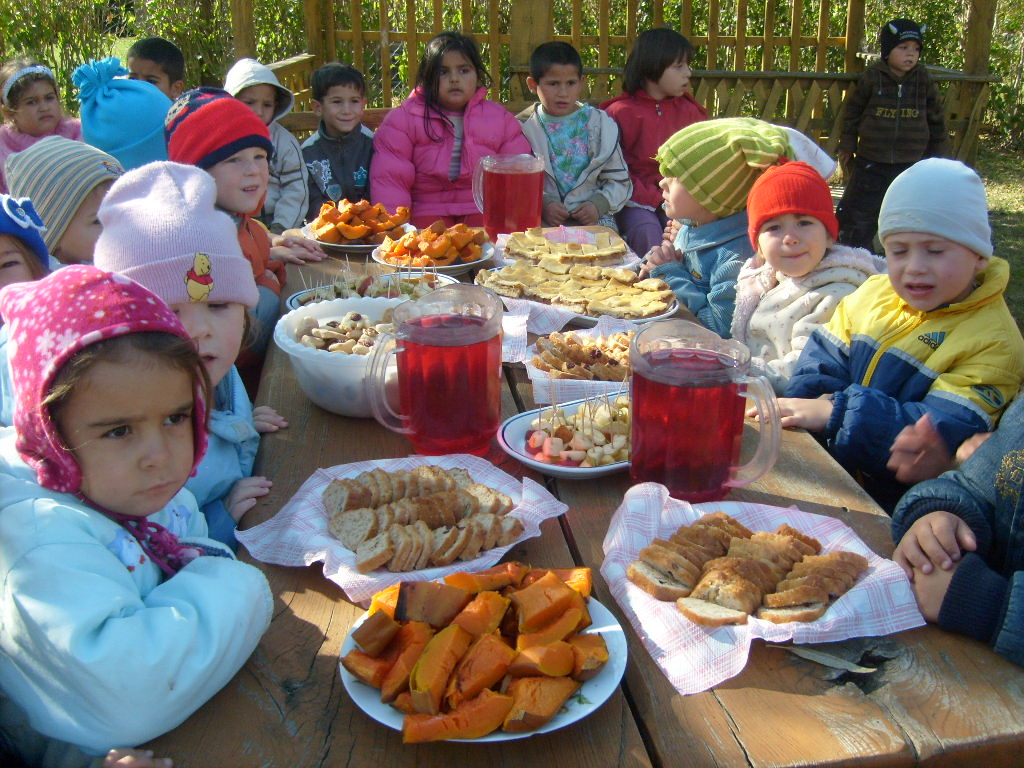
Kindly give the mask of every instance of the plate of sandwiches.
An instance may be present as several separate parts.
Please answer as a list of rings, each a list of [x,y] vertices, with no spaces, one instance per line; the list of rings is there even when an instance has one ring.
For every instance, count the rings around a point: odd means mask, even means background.
[[[513,499],[499,490],[475,481],[467,470],[457,467],[449,469],[424,463],[410,471],[374,469],[351,478],[334,479],[323,491],[322,499],[329,516],[328,531],[347,549],[355,554],[355,569],[363,574],[380,568],[399,573],[449,566],[457,560],[473,560],[484,551],[512,545],[524,531],[523,523],[510,513],[514,505]]]
[[[502,297],[528,300],[566,310],[574,314],[574,324],[588,326],[596,325],[599,316],[604,315],[631,320],[646,321],[671,317],[678,309],[678,302],[669,286],[659,278],[640,279],[637,273],[629,268],[573,265],[543,258],[537,265],[522,260],[497,269],[482,270],[476,274],[475,282],[493,290]]]
[[[506,259],[523,260],[535,264],[548,259],[571,265],[596,266],[617,266],[626,263],[630,254],[627,244],[616,232],[604,226],[568,227],[531,228],[522,232],[511,233],[503,245],[503,254]]]

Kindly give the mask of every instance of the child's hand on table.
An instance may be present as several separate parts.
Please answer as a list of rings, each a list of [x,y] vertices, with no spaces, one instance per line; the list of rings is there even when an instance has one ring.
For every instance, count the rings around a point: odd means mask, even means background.
[[[900,482],[910,484],[934,477],[954,467],[953,459],[943,439],[931,422],[929,414],[925,413],[915,423],[904,428],[897,436],[890,449],[890,457],[886,465]]]
[[[954,575],[957,564],[953,564],[949,570],[939,569],[926,574],[920,571],[915,572],[912,581],[912,587],[919,609],[926,620],[933,623],[937,623],[943,602]]]
[[[820,432],[825,428],[832,414],[833,406],[830,396],[824,395],[818,398],[811,399],[805,398],[777,398],[780,418],[780,423],[783,428],[801,428],[811,432]],[[756,408],[750,408],[745,415],[749,418],[756,418],[758,413]]]
[[[911,581],[915,581],[921,574],[928,575],[937,570],[950,572],[961,558],[962,551],[974,551],[977,545],[976,538],[967,524],[957,516],[945,511],[936,511],[925,515],[914,522],[901,539],[893,554],[894,561],[901,566]]]
[[[271,490],[273,483],[265,477],[261,476],[242,478],[236,481],[224,502],[228,512],[237,523],[245,513],[254,507],[258,498],[267,495]]]
[[[569,212],[561,202],[557,201],[550,201],[544,205],[542,218],[544,223],[548,226],[561,226],[569,216]]]
[[[263,405],[257,406],[253,409],[253,424],[257,432],[261,433],[274,432],[280,429],[288,427],[288,422],[270,406]]]
[[[308,262],[320,262],[327,256],[318,243],[303,237],[287,234],[271,236],[271,258],[277,260],[300,264]]]
[[[600,217],[596,206],[588,200],[569,213],[571,217],[579,224],[583,226],[591,226],[596,225]]]
[[[169,758],[155,758],[151,750],[123,749],[114,749],[109,752],[103,761],[103,768],[172,768],[174,762]]]
[[[652,247],[646,254],[645,261],[641,264],[640,273],[640,277],[644,278],[648,277],[654,268],[663,264],[681,260],[683,254],[671,245],[663,243],[662,245]]]

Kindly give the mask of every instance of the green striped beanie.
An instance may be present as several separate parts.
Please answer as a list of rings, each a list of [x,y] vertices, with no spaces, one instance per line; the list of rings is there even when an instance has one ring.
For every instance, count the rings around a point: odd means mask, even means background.
[[[42,234],[45,244],[51,253],[55,250],[65,231],[84,200],[100,183],[117,179],[124,171],[120,163],[112,156],[88,144],[58,136],[48,136],[22,151],[8,156],[5,168],[9,188],[12,196],[30,198],[46,229]]]
[[[792,151],[786,131],[782,128],[754,118],[721,118],[694,123],[677,132],[662,144],[656,156],[660,172],[664,177],[677,178],[700,205],[722,218],[738,213],[744,209],[751,186],[766,168],[776,164],[783,158],[792,158]]]

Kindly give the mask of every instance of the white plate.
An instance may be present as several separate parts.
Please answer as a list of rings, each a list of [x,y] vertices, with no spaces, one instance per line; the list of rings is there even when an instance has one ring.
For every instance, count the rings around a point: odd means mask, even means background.
[[[492,259],[494,254],[494,245],[489,242],[482,245],[482,258],[469,263],[457,263],[446,266],[428,267],[422,267],[398,266],[383,259],[380,255],[379,246],[374,249],[371,254],[372,260],[380,264],[407,272],[417,273],[428,272],[451,276],[463,275],[473,269],[489,263]]]
[[[531,457],[525,448],[526,436],[530,429],[531,422],[538,418],[541,409],[536,409],[508,418],[499,428],[497,436],[500,447],[510,456],[543,474],[554,477],[568,479],[589,479],[619,472],[628,469],[630,462],[618,462],[597,467],[579,467],[561,466],[539,461]],[[572,415],[586,399],[556,405],[562,408],[566,415]],[[551,406],[547,406],[542,410],[550,410]],[[628,395],[628,387],[624,392]]]
[[[333,243],[320,240],[313,235],[309,223],[303,225],[300,231],[304,237],[317,243],[323,248],[333,252],[343,252],[358,255],[370,255],[378,246],[378,244],[368,243],[350,243],[343,241],[339,243]],[[410,224],[406,224],[402,226],[407,231],[415,231],[415,227]]]
[[[595,599],[590,597],[588,607],[593,623],[582,634],[601,633],[608,647],[609,660],[595,677],[583,683],[575,695],[569,698],[564,708],[540,728],[526,732],[505,732],[500,730],[476,739],[452,741],[486,742],[515,740],[560,729],[580,720],[599,708],[616,690],[625,670],[628,650],[622,627],[608,609]],[[346,691],[359,708],[374,720],[394,730],[402,730],[404,715],[393,707],[380,701],[380,691],[357,680],[339,663],[340,674]],[[355,648],[350,632],[343,643],[340,653],[341,657]],[[352,628],[358,627],[366,618],[365,614]]]
[[[309,306],[310,303],[301,303],[301,298],[311,293],[317,289],[304,289],[289,296],[286,302],[287,310],[297,309],[305,306]],[[451,284],[459,282],[457,279],[448,275],[438,274],[436,277],[438,285]],[[409,276],[409,271],[404,269],[400,272],[388,273],[388,275],[401,276]],[[376,275],[373,277],[383,277],[387,275]],[[414,275],[419,277],[419,271]]]

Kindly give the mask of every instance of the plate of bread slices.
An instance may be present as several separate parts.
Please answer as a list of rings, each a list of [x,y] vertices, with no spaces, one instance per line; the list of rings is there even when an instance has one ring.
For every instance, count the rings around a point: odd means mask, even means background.
[[[346,691],[359,708],[382,725],[402,732],[404,744],[437,741],[508,741],[561,729],[595,712],[616,690],[625,670],[628,650],[623,630],[611,612],[591,595],[590,568],[545,569],[514,562],[505,562],[481,572],[455,572],[436,582],[402,582],[374,595],[367,613],[359,619],[341,646],[340,672]]]
[[[485,568],[496,563],[516,542],[540,535],[540,523],[568,509],[539,483],[528,478],[516,479],[483,458],[464,454],[370,460],[315,470],[272,519],[237,534],[252,556],[263,562],[300,567],[322,560],[325,576],[340,586],[353,602],[362,602],[389,585],[404,581],[430,581],[452,572]]]

